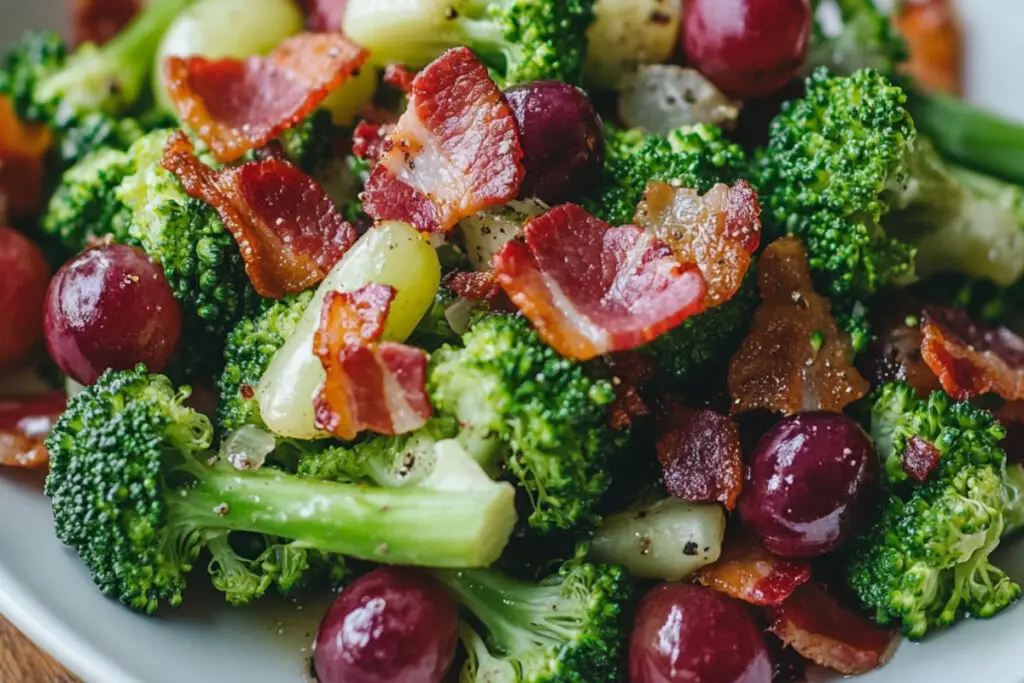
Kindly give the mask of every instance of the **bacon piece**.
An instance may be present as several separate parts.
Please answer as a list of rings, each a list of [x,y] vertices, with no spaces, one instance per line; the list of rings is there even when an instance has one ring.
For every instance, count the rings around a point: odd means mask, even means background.
[[[366,60],[368,52],[336,33],[305,33],[286,39],[270,55],[251,57],[244,60],[232,59],[211,60],[200,56],[166,58],[164,68],[169,92],[183,121],[209,146],[219,161],[226,163],[236,160],[250,150],[261,147],[312,113],[329,93],[342,85]]]
[[[341,31],[346,8],[349,0],[299,0],[300,5],[306,17],[306,26],[310,31],[323,32],[330,32]]]
[[[805,248],[796,237],[786,237],[773,242],[762,255],[759,264],[758,281],[762,302],[755,313],[752,329],[731,361],[728,377],[728,388],[733,401],[732,410],[734,414],[760,409],[789,414],[814,410],[842,411],[843,407],[867,394],[869,385],[851,364],[852,354],[848,335],[839,329],[831,315],[828,300],[814,292]]]
[[[876,335],[859,364],[859,368],[873,386],[894,381],[906,382],[917,391],[920,396],[925,397],[940,387],[938,378],[922,357],[921,348],[923,338],[920,322],[925,307],[918,302],[905,298],[899,298],[894,301],[886,301],[877,313],[871,317],[871,329]]]
[[[955,94],[962,94],[962,69],[963,41],[959,22],[949,0],[915,0],[899,3],[895,18],[896,25],[909,44],[910,60],[903,68],[919,84],[932,91],[943,91]]]
[[[474,301],[489,301],[504,294],[492,272],[474,272],[454,271],[446,276],[443,281],[444,286],[457,296]]]
[[[322,188],[312,179],[286,161],[273,158],[215,171],[201,162],[195,155],[191,141],[180,131],[169,140],[161,165],[177,176],[188,194],[213,206],[238,242],[248,275],[256,291],[265,298],[278,298],[303,291],[319,282],[357,239],[356,230],[347,222]]]
[[[783,603],[771,609],[772,622],[771,630],[784,642],[804,657],[820,665],[847,675],[861,674],[881,667],[891,659],[900,641],[897,632],[879,627],[862,616],[842,606],[818,585],[810,583],[801,586]]]
[[[731,418],[709,409],[691,409],[677,396],[669,394],[660,399],[655,422],[655,449],[663,470],[664,483],[669,495],[693,502],[721,501],[729,511],[734,508],[741,489],[743,476],[743,462],[739,428]]]
[[[104,44],[119,33],[133,19],[140,9],[140,0],[75,0],[72,9],[72,35],[75,45],[88,42],[100,45]]]
[[[704,310],[705,282],[696,267],[678,262],[665,243],[636,226],[611,227],[578,206],[566,203],[527,223],[523,231],[524,240],[508,241],[493,259],[493,269],[501,286],[548,344],[564,356],[583,361],[605,353],[629,350],[650,341],[681,323],[688,317]]]
[[[484,209],[515,199],[525,172],[522,162],[523,155],[515,118],[487,70],[467,47],[448,50],[413,78],[408,107],[390,136],[362,196],[365,212],[378,220],[402,220],[425,232],[447,232],[460,220]]]
[[[9,100],[0,96],[0,225],[8,218],[16,218],[30,213],[38,207],[43,197],[44,156],[52,144],[52,136],[48,128],[42,125],[31,125],[23,123],[16,114]]]
[[[1024,339],[1003,327],[986,327],[975,325],[964,310],[934,307],[924,313],[922,327],[922,355],[927,364],[938,377],[943,389],[956,400],[964,400],[987,393],[995,393],[1009,401],[1024,399]]]
[[[399,434],[412,431],[424,425],[434,412],[426,393],[427,354],[420,349],[393,342],[379,342],[395,291],[393,287],[371,284],[352,292],[330,292],[326,298],[319,326],[314,336],[314,351],[326,371],[326,379],[314,402],[317,425],[345,440],[352,440],[360,431],[371,430],[380,434]]]
[[[359,121],[353,133],[352,153],[362,160],[376,164],[383,152],[387,137],[390,133],[392,126],[388,124],[376,124],[365,121]]]
[[[654,182],[648,184],[636,215],[636,223],[666,242],[681,261],[698,265],[707,283],[708,290],[706,304],[710,309],[731,299],[740,286],[760,243],[761,229],[759,218],[760,208],[756,194],[745,180],[731,187],[723,184],[716,185],[703,196],[691,189],[674,187],[666,183]]]
[[[939,464],[941,459],[941,453],[934,445],[913,435],[908,441],[906,450],[902,453],[902,467],[909,477],[919,483],[923,483]]]
[[[48,463],[48,455],[43,441],[66,406],[66,397],[63,391],[54,391],[26,399],[14,398],[0,400],[0,466],[7,466],[31,469],[43,467]]]
[[[404,93],[408,94],[412,92],[414,79],[416,74],[408,69],[405,65],[399,64],[391,64],[386,67],[383,77],[385,83],[403,91]]]
[[[654,360],[648,356],[633,352],[624,352],[608,356],[607,364],[615,391],[615,398],[608,408],[607,425],[614,430],[629,428],[636,418],[645,417],[650,414],[650,410],[643,396],[643,389],[654,380],[657,369]]]
[[[750,604],[762,606],[781,604],[800,586],[811,579],[811,565],[805,560],[780,558],[768,552],[742,532],[735,532],[727,535],[720,557],[716,562],[701,569],[696,578],[704,585]]]

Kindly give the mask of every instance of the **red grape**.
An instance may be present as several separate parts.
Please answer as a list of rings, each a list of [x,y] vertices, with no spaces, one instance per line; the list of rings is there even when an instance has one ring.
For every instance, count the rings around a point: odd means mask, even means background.
[[[8,227],[0,226],[0,367],[9,365],[18,359],[42,337],[43,306],[50,271],[44,257],[33,243],[20,233]]]
[[[810,412],[785,418],[762,436],[749,462],[739,504],[740,515],[746,527],[767,550],[784,557],[813,557],[835,550],[854,533],[870,511],[880,476],[880,463],[871,440],[858,424],[842,413]]]
[[[152,372],[161,372],[175,352],[181,335],[182,313],[161,268],[153,264],[140,249],[122,245],[109,245],[86,251],[62,266],[50,284],[45,309],[46,344],[53,359],[64,372],[80,384],[91,385],[105,369],[129,369],[142,362]]]
[[[773,674],[772,663],[762,634],[743,604],[706,587],[689,584],[662,584],[646,594],[638,607],[629,648],[629,682],[637,683],[771,683]]]
[[[511,88],[504,93],[518,124],[524,155],[525,176],[520,189],[520,198],[536,198],[548,204],[562,203],[600,178],[605,149],[602,122],[583,90],[569,84],[553,81],[536,81]]]
[[[781,88],[795,76],[801,68],[807,52],[812,23],[812,15],[809,0],[687,0],[684,4],[684,49],[689,62],[724,92],[734,97],[751,98],[767,95]]]
[[[454,602],[441,586],[432,579],[411,569],[383,567],[364,575],[347,587],[331,606],[320,625],[315,644],[314,663],[319,683],[441,683],[454,658],[458,635],[458,616]]]

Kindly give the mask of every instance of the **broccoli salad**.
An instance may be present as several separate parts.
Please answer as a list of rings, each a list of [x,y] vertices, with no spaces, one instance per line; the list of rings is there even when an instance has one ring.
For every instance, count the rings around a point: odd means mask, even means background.
[[[41,468],[58,538],[78,555],[102,594],[154,619],[193,599],[196,584],[211,584],[230,606],[320,594],[334,599],[316,632],[311,665],[320,683],[761,683],[801,679],[810,665],[853,676],[885,666],[903,639],[917,640],[963,620],[994,617],[1021,598],[1021,587],[993,558],[1024,521],[1024,129],[962,100],[960,25],[947,0],[905,1],[884,9],[866,0],[107,0],[76,3],[70,36],[34,31],[4,50],[0,82],[0,370],[34,375],[34,390],[0,398],[0,468]]]

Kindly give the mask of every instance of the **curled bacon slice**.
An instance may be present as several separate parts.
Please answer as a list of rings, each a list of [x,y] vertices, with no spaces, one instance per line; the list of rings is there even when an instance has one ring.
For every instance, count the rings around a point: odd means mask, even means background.
[[[734,414],[760,409],[789,414],[813,410],[841,411],[844,407],[868,393],[869,385],[852,365],[852,353],[848,335],[839,329],[831,315],[829,301],[813,290],[806,250],[796,237],[787,237],[776,241],[767,247],[759,262],[758,281],[762,302],[755,313],[752,329],[731,361],[728,377],[728,388],[733,401],[732,410]]]
[[[741,532],[727,534],[720,557],[716,562],[701,569],[696,577],[702,584],[750,604],[762,606],[777,605],[783,602],[800,586],[811,579],[811,567],[807,561],[795,559],[785,559],[774,556]]]
[[[371,284],[352,292],[331,292],[326,297],[320,323],[314,338],[314,351],[326,371],[326,380],[314,402],[317,425],[345,440],[352,440],[360,431],[371,430],[380,434],[398,434],[412,431],[424,425],[434,412],[426,393],[427,354],[420,349],[393,342],[378,342],[396,290],[388,286]]]
[[[48,463],[48,454],[43,444],[44,439],[66,406],[66,398],[63,391],[54,391],[30,398],[10,398],[0,400],[0,466],[7,466],[31,469],[43,467]]]
[[[133,19],[140,9],[140,0],[75,0],[72,9],[72,34],[74,42],[78,44],[89,42],[100,45],[114,37]]]
[[[566,357],[585,360],[610,352],[630,350],[675,327],[690,316],[703,311],[706,288],[700,272],[693,265],[679,263],[665,243],[636,226],[612,227],[577,206],[568,203],[528,222],[523,231],[524,240],[511,240],[493,258],[493,270],[504,290],[550,346]]]
[[[818,585],[808,583],[798,587],[787,600],[771,609],[772,623],[771,630],[784,642],[804,657],[820,665],[847,675],[861,674],[881,667],[891,659],[900,641],[897,632],[880,627],[841,605]]]
[[[731,418],[709,409],[690,409],[675,395],[666,395],[659,403],[655,421],[655,449],[662,467],[665,487],[670,495],[692,502],[722,502],[729,511],[734,508],[742,486],[743,470],[742,451],[739,428]]]
[[[43,197],[44,156],[52,144],[52,135],[47,127],[40,125],[29,125],[21,122],[9,100],[0,96],[0,222],[28,214],[38,207]]]
[[[698,264],[708,287],[706,306],[711,309],[732,298],[740,286],[760,243],[761,229],[759,217],[760,209],[756,194],[745,180],[731,187],[723,184],[716,185],[703,196],[691,189],[674,187],[668,183],[654,182],[647,184],[643,199],[637,208],[636,223],[667,243],[682,262]]]
[[[390,135],[362,196],[364,211],[375,219],[405,221],[426,232],[447,232],[460,220],[484,209],[515,199],[525,172],[522,163],[523,154],[515,118],[487,70],[468,48],[456,48],[446,52],[425,68],[412,80],[408,107]]]
[[[366,60],[368,52],[336,33],[305,33],[286,39],[269,55],[238,59],[210,60],[200,56],[170,57],[163,63],[168,89],[182,119],[211,149],[219,161],[226,163],[236,160],[250,150],[261,147],[314,111],[330,92],[341,86]]]
[[[949,308],[933,308],[926,311],[922,320],[922,356],[930,368],[938,377],[943,389],[956,400],[964,400],[987,393],[995,393],[1009,401],[1024,399],[1024,340],[1004,327],[986,327],[975,325],[965,311]]]
[[[280,298],[288,294],[301,292],[319,282],[357,239],[356,229],[347,222],[322,188],[312,179],[284,160],[273,158],[215,171],[201,162],[195,155],[191,141],[180,131],[170,139],[161,164],[177,177],[188,194],[214,207],[239,244],[249,278],[258,293],[266,298]]]

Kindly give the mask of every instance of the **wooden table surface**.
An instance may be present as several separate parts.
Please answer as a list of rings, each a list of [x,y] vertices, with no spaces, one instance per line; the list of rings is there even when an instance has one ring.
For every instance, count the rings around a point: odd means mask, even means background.
[[[0,683],[80,683],[72,676],[22,635],[7,621],[0,617]]]

